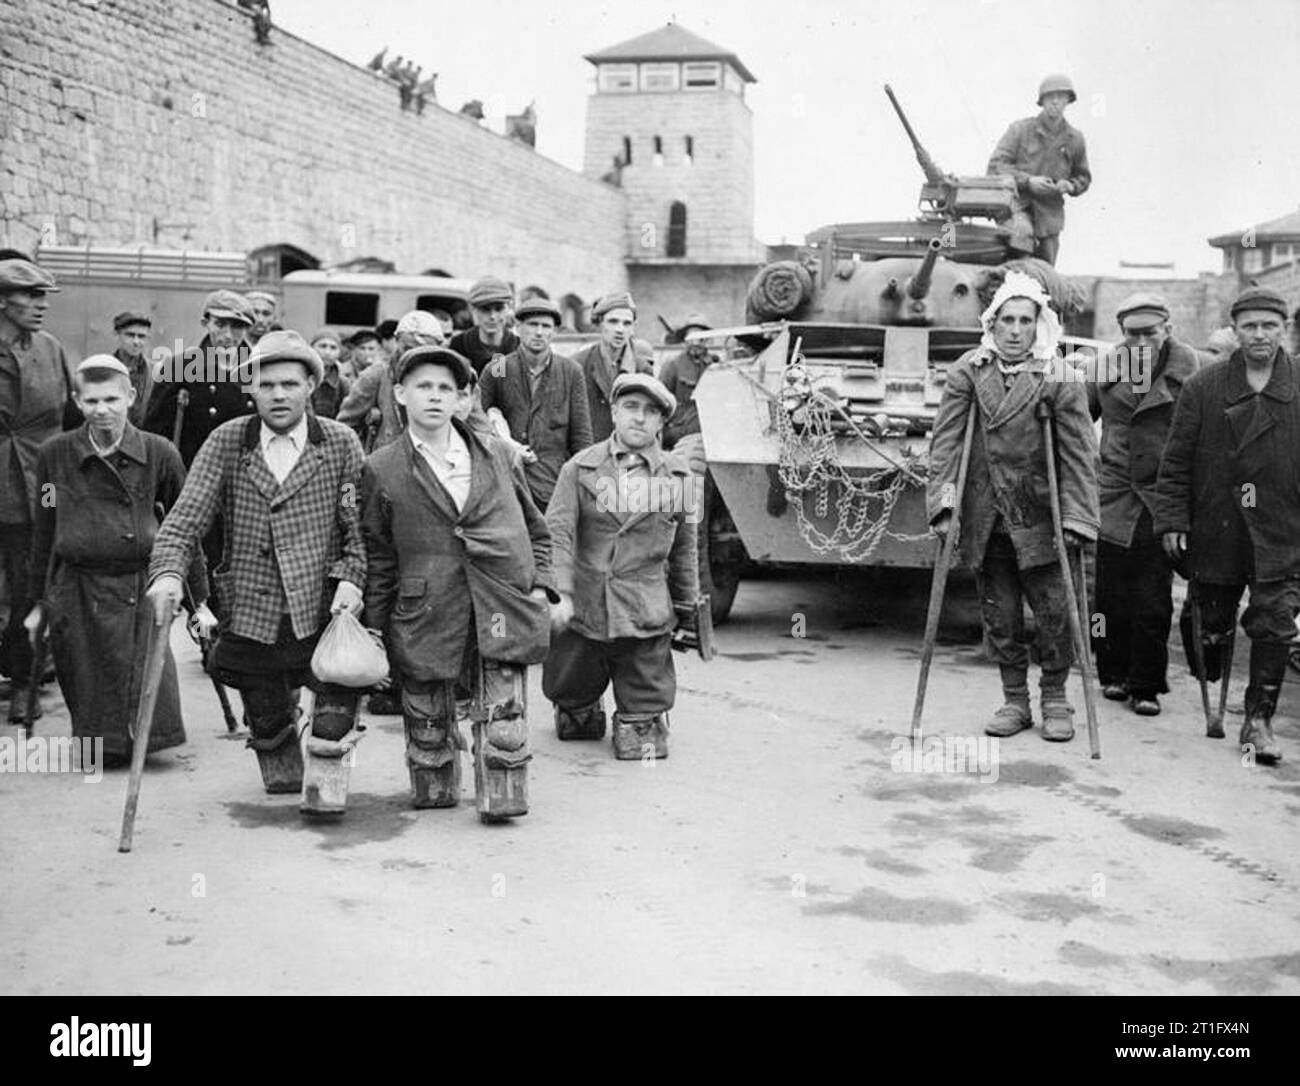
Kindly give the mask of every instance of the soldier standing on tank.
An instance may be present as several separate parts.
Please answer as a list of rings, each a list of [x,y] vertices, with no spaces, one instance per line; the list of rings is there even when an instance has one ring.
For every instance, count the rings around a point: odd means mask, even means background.
[[[1056,74],[1045,77],[1038,90],[1039,115],[1013,122],[994,149],[988,165],[988,173],[1015,177],[1018,195],[1010,225],[1012,247],[1054,265],[1059,251],[1059,237],[1064,225],[1064,195],[1081,196],[1092,183],[1083,134],[1064,119],[1064,109],[1078,98],[1071,81],[1066,75]]]

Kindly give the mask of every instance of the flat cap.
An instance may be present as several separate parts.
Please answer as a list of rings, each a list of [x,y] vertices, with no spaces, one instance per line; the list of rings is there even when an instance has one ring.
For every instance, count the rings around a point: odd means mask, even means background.
[[[1230,314],[1234,319],[1239,312],[1250,310],[1263,310],[1275,312],[1285,320],[1291,316],[1285,299],[1276,291],[1263,287],[1253,286],[1245,289],[1237,297],[1230,308]]]
[[[248,359],[248,364],[253,367],[280,362],[297,362],[303,365],[318,382],[324,377],[324,364],[317,352],[294,330],[268,331],[254,347]]]
[[[521,303],[515,310],[516,320],[522,322],[531,316],[542,315],[548,315],[553,319],[557,328],[562,322],[562,314],[558,307],[548,299],[540,296],[534,296]]]
[[[365,342],[370,341],[378,342],[378,337],[372,329],[364,328],[355,332],[348,338],[348,342],[351,346],[355,347]]]
[[[151,328],[153,322],[148,315],[135,311],[124,311],[113,317],[113,328],[115,332],[131,326],[142,324]]]
[[[439,342],[445,338],[441,323],[431,313],[421,310],[407,312],[396,324],[395,335],[411,334],[435,337]]]
[[[622,308],[630,309],[635,317],[636,309],[633,299],[630,293],[626,291],[618,291],[599,298],[593,305],[591,315],[593,321],[598,321],[611,311]]]
[[[203,308],[203,316],[235,320],[251,326],[254,322],[251,307],[244,296],[232,290],[224,289],[212,292],[206,297]]]
[[[696,310],[688,315],[677,329],[678,335],[684,335],[690,330],[694,328],[705,330],[711,330],[712,326],[704,316]]]
[[[0,261],[0,291],[16,291],[39,290],[50,292],[60,291],[54,276],[31,261],[15,258]]]
[[[644,393],[660,406],[666,416],[670,416],[675,412],[677,400],[664,384],[657,379],[647,374],[637,373],[623,373],[616,378],[612,387],[610,397],[611,403],[617,401],[621,396],[635,392]]]
[[[444,366],[452,372],[458,388],[463,389],[467,387],[473,375],[473,369],[469,360],[457,352],[439,345],[424,345],[408,349],[399,357],[396,368],[396,383],[403,383],[408,374],[420,365],[429,364]]]
[[[273,305],[278,306],[279,300],[277,296],[271,293],[260,290],[253,290],[245,293],[244,297],[249,301],[259,300],[269,302]]]
[[[1154,292],[1134,292],[1122,300],[1116,311],[1116,319],[1121,324],[1127,319],[1138,321],[1140,326],[1153,325],[1170,319],[1170,311],[1164,296]]]
[[[399,322],[390,318],[379,323],[375,328],[375,332],[378,338],[382,340],[393,338],[397,331]]]
[[[326,327],[316,331],[308,342],[313,346],[318,342],[325,340],[331,340],[338,344],[342,344],[343,340],[339,333],[333,328]]]
[[[97,354],[88,357],[79,363],[75,372],[79,376],[90,371],[109,371],[130,378],[130,373],[127,367],[115,356],[108,354]]]
[[[468,299],[471,306],[480,307],[492,304],[503,303],[509,306],[513,301],[513,292],[508,284],[496,277],[488,276],[479,279],[472,286],[469,292]]]

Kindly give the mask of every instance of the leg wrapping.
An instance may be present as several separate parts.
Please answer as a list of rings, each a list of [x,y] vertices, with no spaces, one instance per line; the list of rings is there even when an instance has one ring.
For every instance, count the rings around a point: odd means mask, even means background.
[[[635,714],[616,712],[614,718],[612,741],[616,760],[640,760],[644,758],[667,758],[667,713],[645,714]]]
[[[459,750],[463,743],[457,722],[457,708],[451,684],[434,684],[431,691],[403,689],[402,705],[407,744],[406,754],[413,795],[413,805],[418,808],[455,806],[459,801],[461,782]]]

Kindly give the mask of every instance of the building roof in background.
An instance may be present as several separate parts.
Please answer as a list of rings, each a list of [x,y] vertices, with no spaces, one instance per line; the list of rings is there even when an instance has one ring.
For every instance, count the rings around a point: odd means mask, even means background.
[[[1291,213],[1250,228],[1256,242],[1265,241],[1300,240],[1300,209]],[[1247,231],[1235,231],[1207,239],[1211,246],[1222,248],[1242,246],[1243,238]]]

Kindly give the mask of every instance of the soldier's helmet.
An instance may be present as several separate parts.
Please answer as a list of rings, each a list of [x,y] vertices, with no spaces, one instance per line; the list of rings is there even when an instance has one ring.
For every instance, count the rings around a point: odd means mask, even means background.
[[[1071,104],[1077,100],[1077,95],[1071,79],[1066,74],[1054,73],[1046,76],[1039,85],[1037,104],[1041,106],[1044,97],[1048,94],[1056,92],[1068,93]]]

